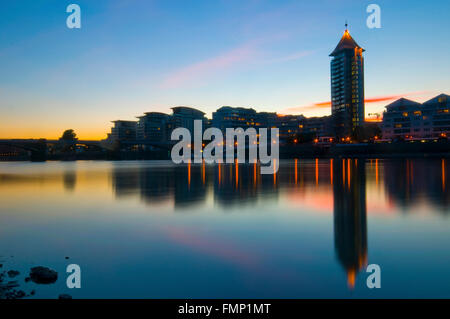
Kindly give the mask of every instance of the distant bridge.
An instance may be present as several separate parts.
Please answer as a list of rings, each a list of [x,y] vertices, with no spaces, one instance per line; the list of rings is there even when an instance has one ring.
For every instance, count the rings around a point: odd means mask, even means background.
[[[93,146],[105,150],[115,151],[127,146],[149,146],[164,150],[170,150],[176,142],[155,142],[144,140],[135,140],[119,141],[116,143],[105,140],[100,141],[98,140],[83,140],[67,141],[44,139],[0,139],[0,146],[7,146],[24,150],[30,152],[31,160],[36,161],[45,161],[47,153],[48,147],[64,143],[67,145],[78,145]]]
[[[33,161],[45,161],[47,157],[47,151],[49,145],[56,145],[62,142],[59,140],[35,139],[0,139],[0,146],[6,146],[18,149],[21,149],[25,151],[30,152],[30,159]],[[103,149],[107,148],[103,146],[101,141],[87,140],[77,140],[72,142],[66,142],[66,143],[75,145],[79,145],[94,146]]]
[[[0,146],[7,146],[24,150],[30,152],[32,162],[33,161],[43,161],[46,159],[47,147],[47,141],[44,139],[0,139]]]

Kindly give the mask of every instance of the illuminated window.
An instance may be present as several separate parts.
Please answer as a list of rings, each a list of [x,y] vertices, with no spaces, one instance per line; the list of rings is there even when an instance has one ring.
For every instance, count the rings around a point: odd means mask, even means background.
[[[402,113],[403,117],[407,117],[408,116],[408,112],[404,112]]]

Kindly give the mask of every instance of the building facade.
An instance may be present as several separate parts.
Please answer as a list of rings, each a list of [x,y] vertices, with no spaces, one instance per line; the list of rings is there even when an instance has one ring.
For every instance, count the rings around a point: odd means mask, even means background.
[[[331,116],[323,116],[321,117],[316,117],[306,118],[304,122],[303,131],[302,130],[303,133],[312,134],[316,136],[314,137],[330,137],[331,134],[332,136],[332,120]]]
[[[441,94],[422,104],[417,102],[402,98],[386,106],[386,110],[383,114],[382,130],[383,138],[392,140],[401,139],[421,139],[447,137],[450,136],[450,95]]]
[[[334,135],[339,139],[345,138],[351,136],[355,128],[364,124],[364,62],[363,53],[365,50],[357,44],[346,29],[340,41],[335,49],[330,55],[332,57],[331,64],[331,91],[332,115]]]
[[[182,106],[172,108],[173,113],[171,116],[172,125],[172,129],[180,127],[185,128],[189,130],[192,137],[194,133],[194,120],[202,120],[203,124],[203,132],[208,122],[205,116],[205,113],[199,110],[190,107]]]
[[[212,126],[221,130],[224,136],[226,132],[226,128],[241,128],[245,130],[250,127],[260,126],[260,123],[257,122],[257,113],[254,109],[250,108],[223,106],[212,113]]]
[[[284,115],[280,116],[276,119],[275,126],[279,129],[280,139],[281,141],[285,140],[296,139],[297,135],[303,132],[305,126],[305,122],[306,118],[302,115]]]
[[[135,140],[136,138],[137,121],[131,121],[117,120],[112,122],[114,125],[111,129],[111,133],[108,134],[108,139],[115,141],[118,141]]]
[[[137,126],[137,140],[143,140],[151,142],[167,142],[170,138],[171,131],[173,126],[170,115],[164,113],[156,112],[147,112],[142,116],[138,117],[139,119]]]

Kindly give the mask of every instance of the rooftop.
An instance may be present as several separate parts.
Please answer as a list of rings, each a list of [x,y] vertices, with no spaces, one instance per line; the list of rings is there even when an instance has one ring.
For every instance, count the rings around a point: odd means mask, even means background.
[[[334,50],[330,55],[331,56],[335,56],[344,50],[354,50],[355,48],[362,49],[362,51],[366,51],[361,47],[356,43],[356,42],[351,36],[348,30],[349,29],[346,29],[340,41]]]

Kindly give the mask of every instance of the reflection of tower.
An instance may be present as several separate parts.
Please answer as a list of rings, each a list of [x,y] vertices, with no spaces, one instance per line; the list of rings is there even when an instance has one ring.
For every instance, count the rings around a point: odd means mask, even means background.
[[[360,159],[334,160],[333,171],[335,176],[333,185],[334,203],[334,227],[335,249],[336,254],[339,261],[347,273],[349,287],[353,288],[355,283],[356,276],[363,266],[367,264],[367,232],[366,207],[365,161]]]

